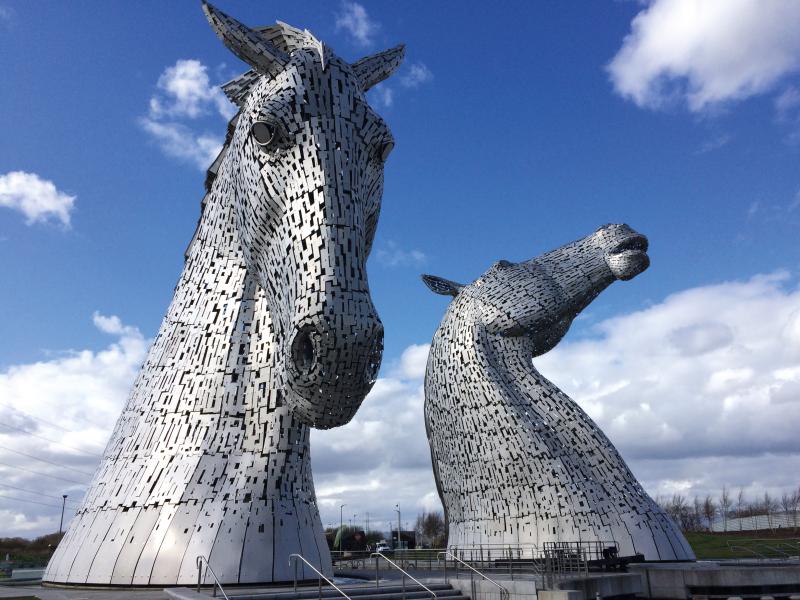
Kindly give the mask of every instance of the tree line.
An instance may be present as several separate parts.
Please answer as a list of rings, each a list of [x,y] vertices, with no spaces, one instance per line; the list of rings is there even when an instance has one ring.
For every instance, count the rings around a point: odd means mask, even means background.
[[[742,529],[742,520],[735,527],[729,527],[729,522],[734,519],[742,519],[750,517],[765,517],[768,529],[773,530],[779,527],[781,523],[788,523],[796,532],[800,526],[800,487],[790,492],[785,492],[779,497],[766,492],[761,496],[753,498],[747,497],[742,488],[734,495],[728,486],[723,486],[721,493],[716,497],[709,495],[702,497],[695,495],[691,498],[677,493],[670,496],[656,496],[655,500],[670,516],[683,531],[697,532],[702,531],[711,531],[713,524],[721,521],[724,531],[736,531]],[[779,514],[786,515],[782,520],[777,518]]]

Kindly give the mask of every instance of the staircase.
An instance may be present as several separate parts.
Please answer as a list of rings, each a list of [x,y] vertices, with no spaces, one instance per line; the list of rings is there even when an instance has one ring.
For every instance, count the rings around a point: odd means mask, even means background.
[[[405,593],[401,585],[382,585],[376,588],[374,582],[353,586],[341,586],[342,591],[353,600],[425,600],[433,598],[430,593],[418,585],[409,583],[405,587]],[[313,600],[319,598],[337,600],[344,600],[343,596],[329,587],[322,587],[321,594],[316,585],[311,588],[285,591],[238,590],[234,587],[225,591],[230,600]],[[176,600],[208,600],[211,596],[211,589],[198,593],[194,589],[184,588],[168,588],[164,590],[167,595]],[[470,600],[449,584],[426,583],[427,587],[436,593],[436,600]],[[218,594],[217,599],[222,600],[222,596]]]

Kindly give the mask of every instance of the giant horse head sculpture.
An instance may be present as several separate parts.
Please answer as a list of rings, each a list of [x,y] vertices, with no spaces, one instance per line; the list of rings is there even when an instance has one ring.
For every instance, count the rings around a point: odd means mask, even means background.
[[[251,66],[251,70],[223,87],[229,98],[241,108],[232,124],[225,154],[211,170],[228,181],[233,230],[238,237],[246,266],[264,290],[283,356],[285,402],[302,422],[322,429],[348,423],[374,382],[381,361],[383,327],[370,297],[366,263],[377,224],[383,187],[383,167],[394,143],[388,127],[366,102],[364,92],[393,73],[403,59],[403,45],[348,64],[307,31],[301,31],[284,24],[252,29],[204,2],[203,9],[214,31],[234,54]]]
[[[504,260],[498,261],[478,279],[466,286],[438,277],[423,275],[423,281],[436,293],[454,296],[469,304],[475,322],[489,334],[524,340],[530,347],[529,357],[543,354],[554,348],[567,332],[574,318],[609,285],[616,280],[630,280],[648,268],[650,262],[647,254],[648,239],[625,224],[606,224],[588,236],[530,260],[514,263]]]

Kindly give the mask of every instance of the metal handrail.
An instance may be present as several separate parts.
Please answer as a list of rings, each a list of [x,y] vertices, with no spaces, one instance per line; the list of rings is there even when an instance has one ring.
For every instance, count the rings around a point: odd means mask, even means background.
[[[396,568],[403,573],[403,596],[405,599],[405,577],[407,576],[421,587],[425,589],[433,598],[437,598],[437,594],[411,575],[396,563],[380,552],[375,552],[370,555],[371,558],[381,557]],[[376,588],[379,587],[378,570],[378,562],[376,559]]]
[[[501,598],[509,598],[509,593],[507,589],[486,575],[454,555],[450,551],[440,552],[437,556],[437,560],[441,560],[441,556],[445,556],[445,567],[446,565],[446,561],[448,556],[477,574],[484,579],[500,589]]]
[[[327,577],[317,569],[317,568],[301,555],[296,553],[289,556],[289,564],[294,566],[294,591],[297,592],[297,564],[296,560],[300,559],[318,575],[318,584],[319,598],[322,598],[321,589],[321,581],[323,579],[341,595],[348,600],[353,600],[346,594]]]
[[[745,550],[749,552],[755,556],[759,560],[768,560],[768,558],[764,555],[750,547],[746,546],[728,545],[729,550],[733,551],[736,550]]]
[[[219,587],[219,589],[225,599],[225,600],[229,600],[219,580],[211,567],[207,559],[201,555],[196,556],[196,562],[198,569],[198,575],[197,592],[199,593],[203,577],[202,576],[202,564],[205,562],[206,570],[210,571],[215,582],[216,586],[212,587],[214,598],[216,595],[216,587]]]

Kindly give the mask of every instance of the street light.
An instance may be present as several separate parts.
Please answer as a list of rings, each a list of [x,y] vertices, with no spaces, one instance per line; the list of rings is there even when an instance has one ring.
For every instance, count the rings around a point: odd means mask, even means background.
[[[63,494],[62,497],[62,505],[61,518],[59,528],[59,536],[62,534],[63,522],[65,506],[65,503],[68,496],[67,494]]]
[[[358,528],[357,519],[357,514],[353,514],[353,522],[355,525],[356,529]]]
[[[341,504],[340,507],[340,518],[339,541],[339,550],[340,552],[342,548],[343,532],[343,507],[347,505],[345,504]]]
[[[398,515],[398,528],[397,545],[397,549],[401,549],[401,514],[399,506],[399,504],[396,504],[395,509]]]

